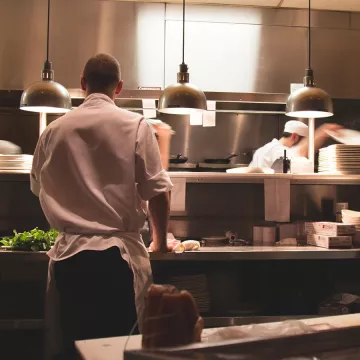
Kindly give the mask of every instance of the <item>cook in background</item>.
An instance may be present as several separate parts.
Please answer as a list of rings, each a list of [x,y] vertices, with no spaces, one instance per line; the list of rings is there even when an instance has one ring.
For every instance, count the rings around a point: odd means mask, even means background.
[[[47,349],[48,358],[56,357],[72,359],[75,354],[74,340],[128,335],[138,316],[140,327],[146,289],[151,282],[151,270],[149,258],[140,234],[145,221],[148,201],[149,217],[152,225],[153,251],[167,252],[166,234],[169,216],[171,181],[161,162],[159,148],[153,131],[142,116],[118,108],[113,101],[122,88],[122,83],[119,63],[111,55],[99,54],[89,59],[85,66],[80,85],[86,94],[84,104],[51,123],[42,134],[36,147],[31,174],[31,190],[40,196],[42,208],[51,227],[61,231],[54,246],[48,254],[50,258],[47,297],[46,323],[48,336]]]
[[[274,139],[269,143],[258,149],[254,154],[253,159],[249,166],[251,167],[270,168],[276,160],[284,156],[284,150],[287,150],[287,157],[291,158],[302,157],[307,157],[308,153],[308,135],[309,133],[308,126],[300,121],[290,120],[285,125],[283,134],[280,139]],[[325,130],[331,130],[335,131],[341,128],[338,124],[325,124],[316,129],[314,136],[314,141],[315,151],[321,148],[325,141],[329,136]]]
[[[5,155],[15,155],[20,154],[22,153],[22,149],[20,147],[15,144],[8,141],[2,140],[0,140],[0,154]]]

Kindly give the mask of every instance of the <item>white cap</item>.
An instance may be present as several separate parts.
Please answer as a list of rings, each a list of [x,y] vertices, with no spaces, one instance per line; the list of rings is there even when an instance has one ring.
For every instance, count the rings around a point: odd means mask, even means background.
[[[304,137],[308,137],[309,130],[307,125],[300,121],[293,120],[289,120],[285,125],[284,132],[291,133],[289,134],[296,133],[300,136]]]

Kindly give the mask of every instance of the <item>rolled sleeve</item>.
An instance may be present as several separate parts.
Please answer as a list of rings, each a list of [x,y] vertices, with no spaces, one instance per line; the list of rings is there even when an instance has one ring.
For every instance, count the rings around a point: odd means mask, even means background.
[[[138,129],[136,145],[135,170],[136,168],[135,174],[138,191],[142,199],[146,201],[159,194],[165,192],[169,192],[173,186],[169,176],[162,166],[159,148],[153,131],[146,121],[141,121]]]
[[[42,141],[42,137],[41,137],[38,142],[35,151],[33,159],[32,168],[30,174],[30,186],[31,190],[35,195],[39,197],[40,192],[41,188],[40,176],[41,170],[45,161],[45,155],[43,149]]]

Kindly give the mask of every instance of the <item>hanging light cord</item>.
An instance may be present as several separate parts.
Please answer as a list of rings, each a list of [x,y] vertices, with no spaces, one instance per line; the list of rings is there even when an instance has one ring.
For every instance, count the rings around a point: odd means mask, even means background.
[[[185,64],[185,0],[183,0],[183,39],[182,56],[182,64]]]
[[[311,69],[311,0],[308,0],[308,69]]]
[[[49,62],[49,44],[50,28],[50,0],[48,0],[48,6],[47,23],[47,40],[46,57],[46,62]]]

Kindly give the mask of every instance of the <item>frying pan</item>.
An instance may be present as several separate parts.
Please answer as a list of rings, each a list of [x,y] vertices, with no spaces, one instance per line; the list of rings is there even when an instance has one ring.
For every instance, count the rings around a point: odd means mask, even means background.
[[[181,154],[177,154],[179,155],[171,155],[169,159],[169,162],[173,164],[183,164],[187,162],[188,160],[189,159]]]
[[[204,163],[211,164],[229,164],[231,159],[238,156],[238,154],[232,154],[225,158],[209,158],[204,160]]]

